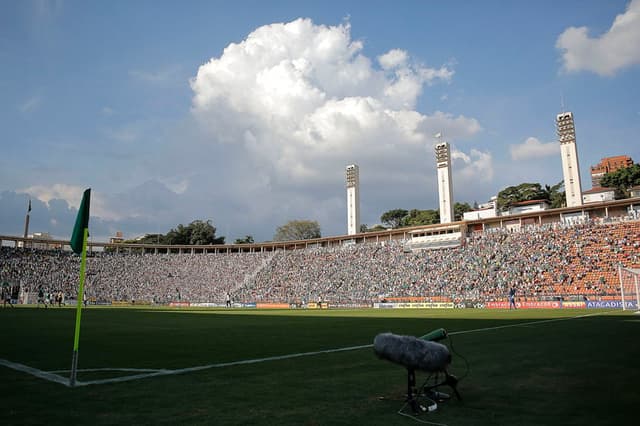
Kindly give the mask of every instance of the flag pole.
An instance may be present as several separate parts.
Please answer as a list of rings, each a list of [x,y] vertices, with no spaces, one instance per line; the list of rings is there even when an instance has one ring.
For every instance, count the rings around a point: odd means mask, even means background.
[[[79,342],[82,308],[84,288],[86,261],[87,240],[88,236],[88,228],[84,229],[82,252],[80,272],[80,278],[78,295],[77,300],[76,317],[74,341],[71,372],[70,385],[72,388],[76,383]]]
[[[71,372],[69,384],[72,387],[76,386],[79,339],[84,289],[86,262],[86,258],[88,233],[88,225],[90,213],[90,196],[91,188],[84,190],[70,242],[70,246],[74,253],[81,255],[80,278],[77,299],[77,304],[75,330],[73,351]]]

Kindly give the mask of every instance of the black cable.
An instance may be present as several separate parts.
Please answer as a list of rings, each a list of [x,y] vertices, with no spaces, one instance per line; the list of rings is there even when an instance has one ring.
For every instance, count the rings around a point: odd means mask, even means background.
[[[470,368],[468,360],[454,349],[453,341],[450,334],[447,334],[447,338],[449,339],[449,343],[451,347],[451,351],[457,356],[461,358],[464,362],[465,364],[466,370],[462,376],[458,378],[458,380],[462,380],[463,379],[469,374],[470,370]]]

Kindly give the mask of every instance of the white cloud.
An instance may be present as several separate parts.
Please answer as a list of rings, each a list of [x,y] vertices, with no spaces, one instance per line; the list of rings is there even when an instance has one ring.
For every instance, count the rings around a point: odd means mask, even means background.
[[[510,145],[511,158],[516,161],[520,160],[524,160],[542,158],[557,155],[561,149],[557,142],[542,143],[536,137],[528,137],[523,144],[515,145]]]
[[[57,199],[66,201],[69,206],[77,209],[79,207],[85,188],[78,186],[57,183],[49,186],[41,185],[36,185],[16,191],[19,193],[25,193],[43,202],[49,206],[50,202]],[[100,194],[92,190],[91,199],[91,215],[111,220],[120,220],[123,216],[114,211],[110,210],[104,197]]]
[[[77,186],[62,184],[55,184],[50,186],[38,185],[29,187],[18,191],[20,193],[25,193],[35,197],[46,204],[53,199],[61,199],[66,201],[70,206],[79,207],[84,189],[84,188]]]
[[[393,49],[388,52],[378,57],[378,61],[383,69],[387,70],[395,68],[406,65],[408,57],[408,53],[406,51],[399,49]]]
[[[591,71],[603,76],[611,76],[621,69],[636,64],[640,64],[640,0],[632,0],[624,13],[617,16],[609,30],[605,33],[598,37],[589,37],[587,27],[571,27],[565,30],[557,39],[556,48],[562,50],[562,67],[565,72]]]
[[[481,182],[488,182],[492,181],[494,174],[494,169],[491,152],[483,152],[476,149],[470,149],[469,155],[456,149],[451,149],[452,167],[454,175],[461,179],[455,183],[469,186]]]
[[[172,177],[170,178],[162,178],[158,179],[164,186],[173,192],[177,194],[182,194],[186,192],[190,185],[189,179],[180,177]]]
[[[448,135],[466,137],[476,133],[482,129],[475,119],[438,112],[430,117],[412,110],[425,85],[438,80],[448,81],[454,73],[445,66],[435,69],[410,64],[409,53],[395,48],[377,58],[382,68],[376,68],[371,60],[362,54],[363,42],[351,39],[349,23],[336,26],[315,25],[310,19],[299,19],[288,23],[266,25],[255,30],[239,43],[227,46],[221,56],[201,66],[190,84],[194,92],[192,111],[218,140],[242,145],[256,167],[254,172],[266,174],[268,182],[316,182],[326,180],[327,170],[356,161],[362,163],[383,156],[389,165],[411,162],[416,158],[429,155],[425,151],[433,133],[444,130]]]

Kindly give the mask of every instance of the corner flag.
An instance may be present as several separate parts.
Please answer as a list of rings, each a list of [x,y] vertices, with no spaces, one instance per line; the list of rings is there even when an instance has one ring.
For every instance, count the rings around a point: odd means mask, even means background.
[[[80,277],[77,301],[75,332],[70,382],[70,386],[75,386],[76,381],[79,341],[80,327],[84,287],[86,260],[86,251],[88,232],[88,228],[90,204],[90,194],[91,188],[84,190],[83,198],[81,202],[70,242],[70,246],[75,253],[81,255]]]
[[[90,204],[90,194],[91,188],[85,190],[83,196],[79,209],[72,235],[70,242],[72,250],[77,254],[82,254],[84,235],[84,230],[88,228]]]

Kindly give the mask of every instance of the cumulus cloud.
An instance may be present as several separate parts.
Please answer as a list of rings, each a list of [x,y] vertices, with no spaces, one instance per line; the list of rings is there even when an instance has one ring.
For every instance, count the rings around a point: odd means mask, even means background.
[[[37,185],[22,189],[17,191],[18,193],[27,194],[42,202],[50,208],[52,202],[64,201],[69,207],[78,208],[81,201],[83,192],[86,188],[78,186],[57,183],[52,185]],[[91,200],[91,215],[100,217],[109,220],[120,220],[123,216],[107,207],[109,203],[102,194],[92,191]]]
[[[454,175],[457,175],[460,179],[459,183],[466,184],[470,184],[480,182],[488,182],[493,179],[494,173],[493,159],[491,153],[487,152],[483,152],[472,148],[468,154],[456,149],[451,149],[452,167]]]
[[[571,27],[565,30],[557,39],[556,48],[562,50],[562,67],[565,72],[591,71],[602,76],[610,76],[623,68],[640,63],[640,0],[632,0],[624,13],[617,16],[608,31],[598,37],[589,37],[588,27]]]
[[[388,52],[378,57],[378,61],[383,69],[387,70],[402,66],[406,64],[408,58],[408,54],[406,51],[399,49],[393,49]]]
[[[200,67],[191,84],[194,93],[192,111],[215,135],[218,140],[242,145],[248,156],[257,165],[256,173],[265,172],[270,180],[312,182],[323,178],[328,168],[383,155],[390,163],[408,161],[418,155],[423,156],[434,131],[445,131],[450,135],[470,136],[482,129],[475,119],[438,112],[431,116],[416,112],[414,108],[426,85],[439,81],[449,81],[454,73],[448,67],[430,68],[416,64],[405,50],[394,49],[378,57],[376,62],[363,55],[361,41],[351,39],[349,23],[336,26],[315,25],[310,19],[298,19],[292,22],[268,25],[258,28],[240,42],[228,45],[220,57],[214,58]]]
[[[561,149],[557,142],[542,143],[536,137],[529,137],[522,144],[516,145],[510,145],[510,150],[511,158],[516,161],[520,160],[537,159],[557,155]]]
[[[117,194],[107,193],[104,188],[93,188],[91,235],[108,237],[119,230],[130,236],[145,232],[167,232],[171,227],[197,219],[212,219],[220,234],[231,238],[252,234],[258,240],[269,239],[277,227],[293,219],[319,220],[324,235],[337,235],[346,232],[345,215],[344,167],[354,163],[361,167],[363,222],[376,223],[383,212],[396,207],[437,208],[437,190],[433,134],[443,132],[446,140],[462,145],[483,130],[476,118],[439,111],[427,113],[416,111],[416,104],[430,85],[450,82],[454,74],[451,64],[427,67],[407,51],[395,48],[375,57],[365,56],[362,41],[352,39],[348,23],[335,26],[317,25],[305,18],[287,23],[265,25],[248,34],[245,39],[228,45],[220,55],[201,65],[190,82],[193,93],[190,119],[166,144],[174,155],[164,159],[150,152],[140,164],[154,170],[139,181],[135,177],[128,188],[121,185]],[[84,188],[72,185],[50,184],[27,187],[20,192],[34,196],[34,212],[47,213],[51,220],[38,222],[64,237],[73,224],[74,214]],[[454,165],[455,187],[493,178],[492,154],[467,148]],[[102,130],[104,135],[130,152],[145,126],[136,123]],[[131,70],[130,77],[158,84],[174,74]],[[18,207],[23,209],[24,199],[8,194]],[[108,106],[101,111],[104,116],[116,113]],[[12,229],[20,229],[20,223],[12,223]],[[192,126],[192,118],[200,126]]]

